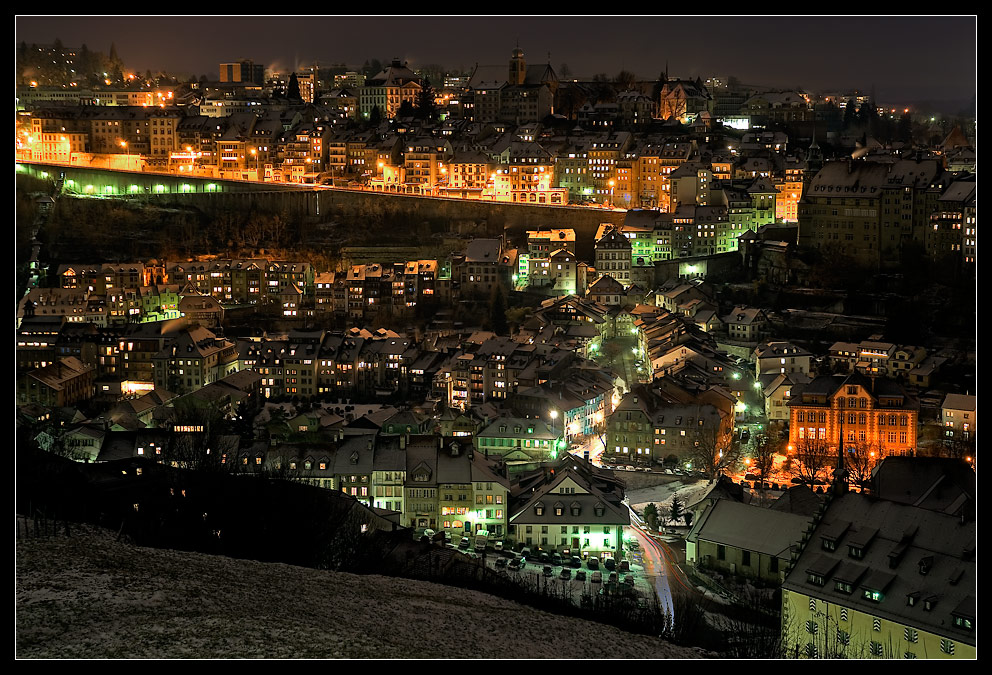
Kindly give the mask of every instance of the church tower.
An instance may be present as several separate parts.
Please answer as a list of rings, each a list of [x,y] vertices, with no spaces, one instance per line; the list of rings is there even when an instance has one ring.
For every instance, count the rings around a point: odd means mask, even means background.
[[[513,50],[512,57],[509,64],[509,71],[508,82],[512,87],[524,84],[526,73],[526,63],[524,59],[523,51],[518,47]]]
[[[815,124],[814,127],[813,136],[811,145],[808,150],[805,163],[805,169],[803,173],[803,193],[805,194],[808,187],[813,178],[823,167],[824,161],[822,152],[816,141],[815,132]]]

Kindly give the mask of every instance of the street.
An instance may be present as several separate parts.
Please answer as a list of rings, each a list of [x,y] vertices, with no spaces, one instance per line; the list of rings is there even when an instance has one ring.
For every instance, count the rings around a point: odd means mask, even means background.
[[[649,535],[642,527],[642,522],[635,512],[631,509],[631,525],[629,532],[640,544],[639,550],[631,552],[631,562],[643,567],[643,577],[653,585],[662,606],[672,612],[674,622],[674,604],[672,596],[672,586],[681,591],[694,591],[693,587],[688,581],[678,562],[678,557],[664,541],[660,541]]]

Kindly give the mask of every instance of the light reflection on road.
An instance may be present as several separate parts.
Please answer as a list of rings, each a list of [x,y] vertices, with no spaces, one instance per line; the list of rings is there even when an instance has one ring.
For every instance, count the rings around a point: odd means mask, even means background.
[[[674,607],[669,580],[669,571],[671,566],[661,545],[643,531],[640,525],[641,521],[635,512],[631,509],[631,522],[630,533],[640,544],[639,550],[632,552],[632,562],[643,566],[645,579],[653,580],[654,587],[662,607],[672,613],[674,621]]]

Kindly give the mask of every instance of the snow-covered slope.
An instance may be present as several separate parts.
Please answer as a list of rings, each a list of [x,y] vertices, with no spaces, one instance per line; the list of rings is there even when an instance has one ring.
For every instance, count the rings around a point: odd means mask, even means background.
[[[143,548],[116,541],[113,533],[77,525],[71,537],[21,538],[17,543],[16,656],[20,658],[341,658],[428,659],[451,658],[557,658],[562,659],[705,658],[706,654],[649,637],[629,634],[602,624],[550,614],[485,594],[426,582],[324,571],[184,552]]]

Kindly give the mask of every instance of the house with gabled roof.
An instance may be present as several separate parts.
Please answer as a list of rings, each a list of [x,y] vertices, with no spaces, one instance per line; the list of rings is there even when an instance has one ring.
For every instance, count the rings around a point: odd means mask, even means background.
[[[626,294],[623,285],[609,274],[604,274],[596,279],[586,290],[586,298],[594,302],[609,306],[621,306],[626,298]]]
[[[686,561],[704,568],[757,579],[776,584],[781,583],[792,556],[809,523],[809,516],[758,507],[727,499],[717,499],[698,516],[686,538]]]
[[[630,511],[622,504],[623,496],[622,488],[605,474],[585,469],[589,466],[577,458],[569,455],[553,465],[547,466],[535,473],[531,480],[518,482],[516,489],[511,485],[511,513],[509,527],[509,537],[517,548],[528,547],[533,550],[556,551],[585,558],[592,557],[621,559],[622,553],[623,528],[630,525]]]
[[[437,529],[439,515],[437,473],[437,460],[438,440],[433,436],[423,436],[410,439],[406,447],[406,482],[404,486],[402,524],[420,531],[428,528]]]
[[[944,429],[944,435],[946,439],[957,439],[972,440],[976,438],[977,430],[977,397],[969,394],[955,394],[951,393],[946,395],[941,407],[941,422]]]
[[[759,308],[751,308],[737,306],[728,314],[721,318],[727,329],[730,339],[746,342],[757,342],[763,338],[767,329],[768,320],[764,311]]]
[[[36,369],[18,378],[17,389],[18,401],[22,403],[36,403],[48,406],[64,407],[91,398],[94,393],[95,367],[85,364],[77,358],[70,356],[59,360],[44,367]]]

